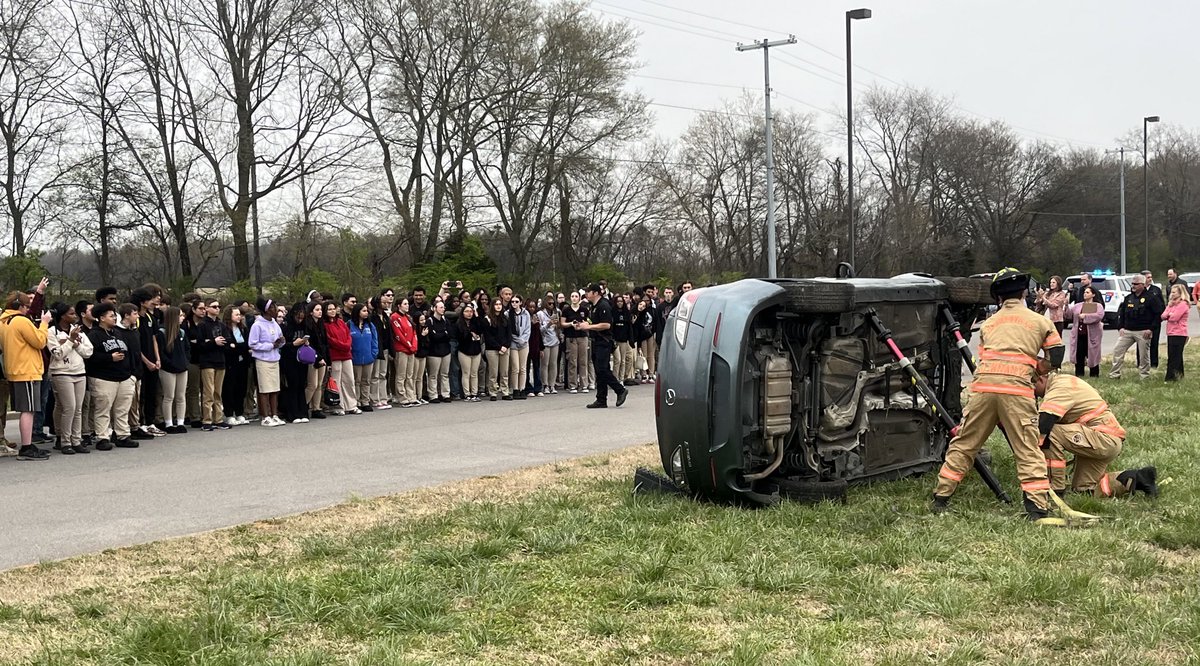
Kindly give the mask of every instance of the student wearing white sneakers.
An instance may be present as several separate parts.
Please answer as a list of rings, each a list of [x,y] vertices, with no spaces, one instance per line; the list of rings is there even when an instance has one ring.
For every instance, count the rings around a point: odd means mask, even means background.
[[[264,303],[259,303],[260,316],[256,317],[250,330],[248,344],[254,362],[257,379],[258,403],[261,422],[264,427],[274,427],[287,424],[284,420],[278,416],[278,400],[280,388],[280,349],[285,341],[279,320],[281,309],[276,307],[272,301],[268,300]]]

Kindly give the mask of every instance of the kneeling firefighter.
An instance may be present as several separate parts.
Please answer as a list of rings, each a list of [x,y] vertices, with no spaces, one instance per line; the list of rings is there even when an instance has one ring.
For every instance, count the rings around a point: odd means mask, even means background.
[[[1109,407],[1094,387],[1077,377],[1052,372],[1048,364],[1040,365],[1035,388],[1036,395],[1043,397],[1039,410],[1039,429],[1052,489],[1061,496],[1066,489],[1066,451],[1074,454],[1074,470],[1069,488],[1072,492],[1092,494],[1097,497],[1119,497],[1140,491],[1152,497],[1158,495],[1157,470],[1152,466],[1109,473],[1106,468],[1121,453],[1126,433]]]
[[[1034,388],[1040,352],[1052,368],[1060,367],[1066,349],[1053,323],[1027,308],[1026,295],[1030,280],[1029,275],[1008,266],[994,275],[990,294],[1000,302],[999,310],[984,322],[980,331],[979,364],[969,389],[971,396],[964,410],[962,425],[950,443],[935,486],[932,510],[938,513],[947,510],[950,498],[973,465],[975,456],[998,424],[1005,431],[1012,449],[1024,498],[1024,507],[1030,521],[1047,517],[1050,506],[1050,487],[1044,453],[1039,447],[1038,419]]]

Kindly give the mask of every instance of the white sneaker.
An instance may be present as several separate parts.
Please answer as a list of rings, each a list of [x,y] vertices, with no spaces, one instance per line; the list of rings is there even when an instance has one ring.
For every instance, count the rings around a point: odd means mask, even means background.
[[[250,422],[246,416],[243,415],[238,417],[239,423],[241,425],[245,425],[249,423],[251,423]]]
[[[571,388],[569,391],[570,394],[577,394],[578,392],[578,390],[574,388]]]
[[[266,427],[273,427],[277,424],[269,417],[261,420],[261,426]]]
[[[225,425],[234,426],[239,425],[242,423],[235,417],[226,417],[224,421]]]

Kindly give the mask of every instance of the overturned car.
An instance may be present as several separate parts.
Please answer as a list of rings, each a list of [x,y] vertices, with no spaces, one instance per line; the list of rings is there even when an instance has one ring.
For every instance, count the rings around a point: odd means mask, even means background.
[[[783,497],[808,500],[843,497],[848,485],[923,473],[939,466],[961,412],[964,336],[969,336],[969,326],[992,301],[987,280],[910,274],[889,279],[828,278],[748,280],[686,292],[668,318],[660,354],[655,401],[658,440],[663,466],[671,480],[693,496],[771,504]]]

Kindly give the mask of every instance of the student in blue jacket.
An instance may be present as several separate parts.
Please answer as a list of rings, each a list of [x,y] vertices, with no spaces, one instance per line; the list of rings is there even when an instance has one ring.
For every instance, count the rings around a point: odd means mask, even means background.
[[[369,308],[366,303],[359,303],[351,308],[349,326],[351,337],[352,362],[359,409],[366,413],[374,411],[370,401],[370,388],[373,367],[379,351],[379,334],[371,320]]]

